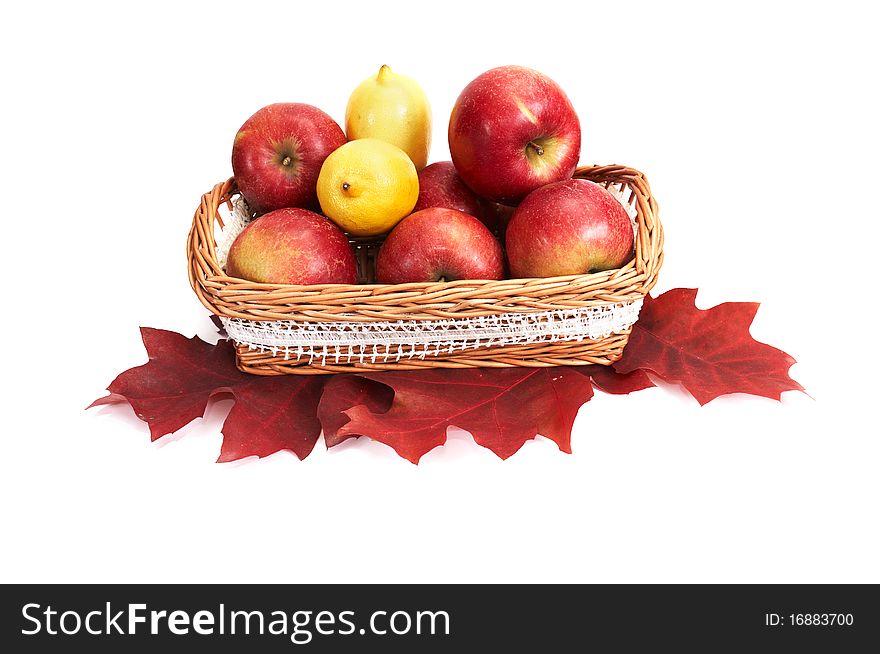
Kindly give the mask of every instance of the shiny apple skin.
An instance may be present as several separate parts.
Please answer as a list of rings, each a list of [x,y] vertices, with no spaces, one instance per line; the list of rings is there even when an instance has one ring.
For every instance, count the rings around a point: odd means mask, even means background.
[[[609,192],[598,184],[583,179],[572,179],[545,186],[529,194],[514,211],[506,230],[506,250],[511,276],[515,278],[550,277],[581,274],[619,268],[631,260],[634,254],[634,230],[629,216],[620,202]]]
[[[453,209],[432,207],[414,213],[402,220],[387,237],[380,249],[377,258],[377,278],[380,283],[395,284],[414,282],[455,281],[463,279],[486,280],[496,280],[504,278],[504,257],[500,243],[483,223],[473,216]]]
[[[518,66],[505,66],[487,71],[468,84],[459,96],[451,114],[448,131],[449,146],[454,164],[461,178],[478,196],[512,206],[530,192],[546,184],[570,178],[577,166],[581,147],[581,132],[579,119],[568,97],[552,79],[536,71]]]
[[[495,229],[497,218],[491,203],[480,198],[462,181],[451,161],[434,162],[419,172],[419,196],[413,212],[432,207],[440,207],[458,210],[478,218],[482,222],[491,230]]]
[[[346,142],[345,134],[337,123],[328,115],[314,106],[300,103],[276,103],[262,108],[245,122],[235,136],[232,154],[232,168],[238,188],[252,210],[261,213],[289,207],[312,208],[317,206],[316,182],[322,165],[327,156]]]
[[[350,243],[341,230],[328,219],[308,210],[297,208],[286,208],[264,214],[248,224],[231,245],[227,260],[226,272],[230,276],[261,283],[310,285],[315,284],[355,284],[357,280],[356,260]]]

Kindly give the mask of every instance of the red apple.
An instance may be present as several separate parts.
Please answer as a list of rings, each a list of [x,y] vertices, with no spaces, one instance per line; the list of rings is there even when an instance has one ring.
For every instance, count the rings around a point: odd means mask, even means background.
[[[506,247],[511,276],[515,278],[546,277],[580,274],[618,268],[627,263],[634,255],[634,230],[629,216],[620,202],[604,188],[588,180],[572,179],[545,186],[529,194],[515,210],[506,230]]]
[[[356,261],[347,237],[328,219],[305,209],[285,208],[265,214],[248,224],[231,245],[227,261],[226,271],[229,276],[256,282],[278,284],[354,284],[357,280]]]
[[[453,209],[434,207],[416,212],[403,219],[386,238],[377,255],[377,278],[380,283],[395,284],[413,282],[451,281],[462,279],[497,280],[504,277],[504,259],[500,244],[487,227],[475,217]]]
[[[323,162],[330,153],[347,141],[341,127],[327,114],[313,106],[299,103],[277,103],[262,108],[246,121],[235,136],[232,154],[233,172],[239,189],[253,211],[264,212],[287,207],[313,207],[317,205],[316,182]]]
[[[458,210],[476,217],[490,228],[494,230],[497,220],[494,212],[487,202],[483,201],[472,191],[463,182],[456,172],[454,164],[450,161],[432,163],[418,173],[419,187],[419,196],[413,212],[432,207],[440,207]]]
[[[506,204],[514,204],[530,192],[546,184],[570,178],[578,163],[581,143],[580,122],[569,99],[555,82],[539,72],[519,66],[505,66],[490,70],[473,80],[460,94],[453,108],[448,129],[449,146],[456,169],[466,184],[480,196]]]

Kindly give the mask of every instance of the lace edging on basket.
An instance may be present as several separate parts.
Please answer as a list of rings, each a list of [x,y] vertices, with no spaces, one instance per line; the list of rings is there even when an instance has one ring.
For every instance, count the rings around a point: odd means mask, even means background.
[[[235,342],[290,360],[317,359],[322,363],[373,363],[434,356],[459,351],[542,342],[573,341],[604,338],[627,329],[635,323],[642,305],[642,299],[629,303],[525,313],[511,313],[477,317],[431,321],[409,320],[370,322],[332,322],[258,321],[220,317],[227,332]]]

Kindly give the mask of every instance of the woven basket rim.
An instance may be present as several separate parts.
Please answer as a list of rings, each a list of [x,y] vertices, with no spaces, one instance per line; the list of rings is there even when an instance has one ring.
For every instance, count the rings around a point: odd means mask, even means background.
[[[378,297],[383,293],[377,292],[386,289],[390,292],[423,291],[430,289],[468,288],[472,287],[491,288],[503,287],[513,282],[518,287],[553,284],[566,284],[573,281],[588,279],[604,279],[616,277],[634,267],[629,262],[625,267],[594,273],[538,278],[507,278],[503,280],[489,280],[471,279],[437,282],[415,282],[399,284],[380,284],[376,283],[352,284],[333,283],[308,285],[286,284],[274,284],[254,282],[225,275],[216,275],[205,278],[209,281],[227,282],[225,286],[228,290],[234,290],[237,285],[247,286],[249,290],[264,292],[286,291],[300,293],[312,291],[334,290],[341,287],[348,288],[355,286],[369,291],[368,296]],[[607,273],[619,273],[611,276]]]

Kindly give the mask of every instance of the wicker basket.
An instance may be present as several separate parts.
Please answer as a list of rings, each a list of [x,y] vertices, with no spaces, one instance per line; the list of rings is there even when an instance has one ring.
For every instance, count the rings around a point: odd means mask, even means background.
[[[257,326],[276,321],[309,329],[321,326],[370,327],[365,323],[423,325],[445,324],[523,314],[523,318],[557,312],[589,311],[639,303],[654,285],[662,262],[663,235],[656,204],[644,174],[630,168],[617,165],[578,168],[574,176],[614,188],[623,201],[636,210],[636,250],[634,259],[623,268],[591,274],[549,278],[423,283],[295,286],[255,283],[227,276],[219,263],[214,223],[224,226],[220,208],[229,206],[237,192],[233,178],[220,184],[204,195],[195,214],[187,245],[190,284],[204,306],[229,324]],[[265,347],[236,343],[237,365],[243,371],[259,375],[308,374],[443,367],[453,368],[609,364],[620,358],[631,330],[627,328],[600,337],[552,338],[508,345],[477,343],[476,347],[412,351],[410,356],[389,337],[385,346],[357,356],[339,356],[339,348],[328,356],[316,356],[313,347],[307,355],[289,348]],[[353,241],[362,278],[370,279],[377,241]]]

